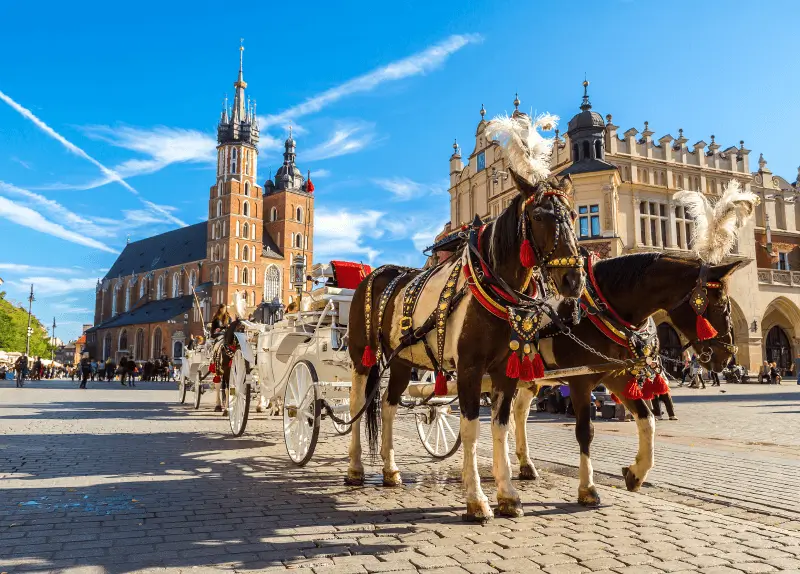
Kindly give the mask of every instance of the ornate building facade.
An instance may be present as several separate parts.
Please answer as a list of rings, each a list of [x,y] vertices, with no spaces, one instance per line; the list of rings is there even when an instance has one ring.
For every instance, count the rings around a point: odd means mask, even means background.
[[[575,192],[576,232],[581,244],[605,257],[640,251],[657,250],[687,254],[691,241],[691,218],[672,199],[675,192],[684,189],[699,190],[711,196],[719,196],[728,180],[736,179],[763,198],[755,219],[742,230],[734,256],[749,263],[735,274],[730,287],[734,317],[734,334],[739,350],[738,360],[755,371],[763,360],[775,361],[787,368],[800,351],[800,205],[794,201],[800,193],[800,178],[792,183],[770,173],[762,156],[758,172],[750,172],[750,152],[741,141],[724,149],[710,135],[710,144],[702,140],[690,145],[681,128],[676,139],[670,133],[656,139],[647,121],[640,133],[635,127],[620,133],[610,114],[604,117],[592,109],[588,93],[588,82],[584,82],[584,93],[578,113],[569,121],[566,134],[557,133],[551,161],[554,174],[571,176]],[[510,178],[502,177],[509,167],[500,144],[485,137],[485,110],[482,106],[475,134],[475,145],[465,164],[457,143],[450,159],[450,228],[471,220],[476,213],[484,218],[498,216],[517,192]],[[682,340],[664,316],[658,317],[661,345],[669,354],[678,355]],[[518,97],[514,102],[516,114],[520,104]]]
[[[190,336],[203,334],[202,321],[210,321],[211,314],[221,304],[231,306],[237,293],[244,295],[249,313],[262,303],[290,305],[296,296],[290,281],[291,264],[302,257],[308,270],[313,262],[314,186],[309,177],[304,178],[296,164],[296,144],[291,133],[285,142],[284,162],[275,175],[260,186],[258,182],[259,131],[255,104],[246,99],[241,47],[240,63],[232,107],[225,100],[217,128],[217,158],[215,182],[209,189],[208,220],[128,244],[96,288],[94,326],[86,332],[87,348],[94,357],[118,359],[126,355],[140,362],[165,355],[174,360],[182,357],[184,344]]]

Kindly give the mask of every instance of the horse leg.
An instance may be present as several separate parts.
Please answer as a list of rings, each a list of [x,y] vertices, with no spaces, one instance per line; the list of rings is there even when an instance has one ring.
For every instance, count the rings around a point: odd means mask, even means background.
[[[349,485],[363,485],[364,481],[364,471],[361,459],[362,452],[361,441],[361,418],[352,423],[352,430],[350,434],[349,459],[349,465],[346,478],[345,483]],[[352,383],[350,393],[350,412],[352,418],[361,410],[365,403],[365,394],[367,374],[361,374],[353,367],[351,378]]]
[[[493,391],[493,404],[491,425],[493,444],[493,474],[497,488],[497,514],[506,517],[519,517],[523,515],[523,510],[519,495],[511,481],[511,466],[508,453],[508,444],[509,424],[511,413],[511,405],[517,380],[508,378],[504,372],[492,373]]]
[[[516,442],[516,452],[520,465],[520,469],[519,480],[534,480],[540,478],[530,457],[526,429],[526,425],[530,409],[530,405],[535,397],[535,391],[526,387],[522,387],[518,389],[516,397],[513,404],[515,434]]]
[[[632,400],[623,397],[622,392],[627,382],[627,378],[622,378],[605,385],[617,395],[628,410],[633,413],[637,423],[639,443],[637,455],[634,463],[622,469],[628,491],[638,491],[654,463],[654,452],[655,418],[643,399]]]
[[[480,427],[479,413],[480,407],[480,392],[482,377],[482,369],[475,367],[467,369],[459,368],[457,376],[458,386],[459,405],[461,412],[460,433],[461,431],[463,456],[462,482],[466,492],[467,512],[463,517],[465,521],[484,522],[493,518],[493,512],[481,487],[477,459],[477,445],[479,437]]]
[[[408,385],[411,374],[411,368],[394,363],[391,368],[389,384],[383,396],[381,415],[382,420],[381,435],[381,455],[384,463],[383,470],[383,486],[398,486],[403,485],[399,469],[396,465],[393,444],[393,424],[402,393]]]
[[[591,420],[591,385],[572,384],[569,392],[576,418],[576,427],[575,432],[580,451],[579,479],[578,502],[585,506],[598,506],[600,502],[600,497],[593,481],[593,469],[590,457],[590,447],[594,434],[593,424]]]

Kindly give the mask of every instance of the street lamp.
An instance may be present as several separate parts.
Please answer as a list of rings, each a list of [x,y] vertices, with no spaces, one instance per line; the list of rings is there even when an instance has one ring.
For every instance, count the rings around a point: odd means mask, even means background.
[[[35,300],[34,295],[34,291],[33,284],[31,284],[30,294],[28,298],[29,303],[28,316],[28,321],[26,335],[26,356],[30,356],[30,339],[33,333],[33,329],[31,327],[31,320],[32,302]]]
[[[301,301],[306,281],[305,274],[305,256],[300,255],[295,257],[291,266],[291,284],[295,287],[298,297],[297,303],[299,312],[301,308]]]
[[[51,346],[51,361],[54,360],[55,345],[56,338],[55,340],[55,335],[56,321],[54,316],[53,321],[52,327]]]

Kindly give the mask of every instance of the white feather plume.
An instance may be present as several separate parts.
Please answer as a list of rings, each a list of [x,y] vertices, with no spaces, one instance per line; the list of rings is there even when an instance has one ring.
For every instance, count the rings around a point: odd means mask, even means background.
[[[559,117],[549,114],[542,114],[532,121],[527,114],[516,114],[510,117],[506,115],[499,116],[489,122],[486,128],[487,137],[496,138],[506,151],[512,169],[520,175],[533,183],[547,179],[550,174],[550,159],[554,139],[542,136],[538,130],[550,130],[555,128]]]
[[[674,199],[683,205],[694,222],[694,234],[692,244],[693,249],[703,261],[713,265],[718,264],[732,251],[740,230],[752,215],[759,200],[755,193],[744,191],[738,181],[732,179],[726,184],[722,196],[713,205],[703,193],[696,191],[680,191],[674,195]]]
[[[246,310],[246,304],[245,299],[241,293],[237,292],[234,297],[234,304],[235,310],[239,319],[247,319]]]

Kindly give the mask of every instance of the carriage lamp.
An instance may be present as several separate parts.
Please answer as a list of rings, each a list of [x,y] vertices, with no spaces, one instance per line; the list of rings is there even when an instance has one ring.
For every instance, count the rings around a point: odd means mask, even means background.
[[[299,300],[302,299],[302,295],[304,287],[306,274],[305,273],[305,256],[296,256],[293,261],[291,268],[291,272],[292,284],[296,289],[298,297],[298,309],[299,307]]]

